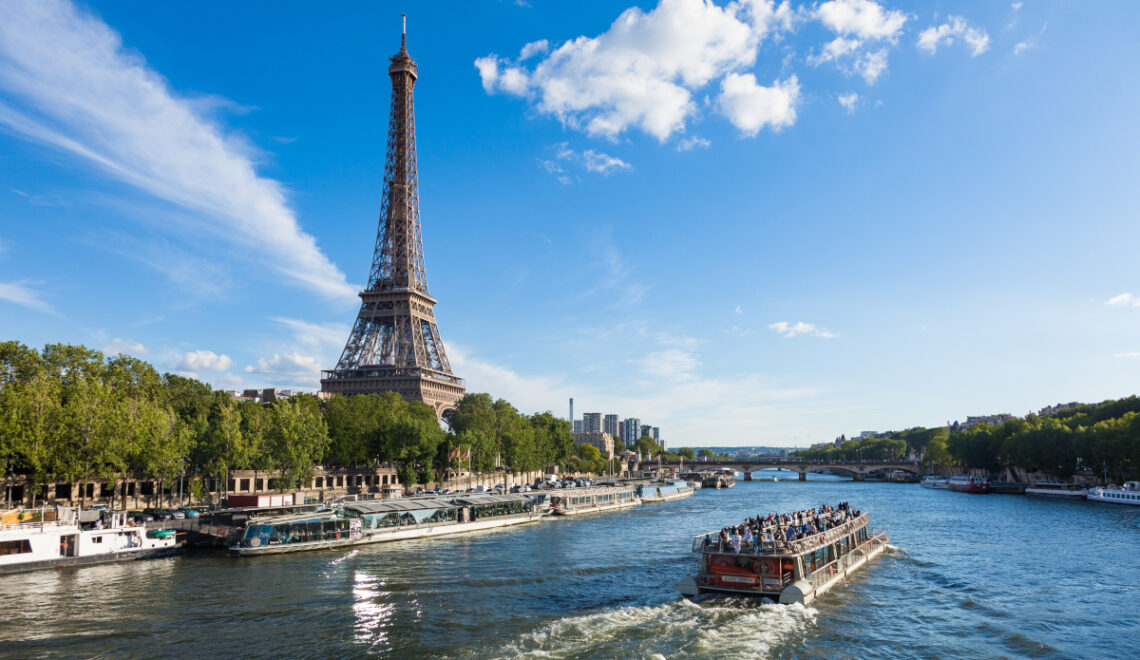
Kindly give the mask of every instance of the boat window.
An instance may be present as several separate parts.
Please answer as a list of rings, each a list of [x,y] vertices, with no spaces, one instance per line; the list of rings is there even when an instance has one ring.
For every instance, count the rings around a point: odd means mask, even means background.
[[[0,555],[7,555],[31,553],[30,541],[27,539],[20,539],[22,540],[0,541]]]

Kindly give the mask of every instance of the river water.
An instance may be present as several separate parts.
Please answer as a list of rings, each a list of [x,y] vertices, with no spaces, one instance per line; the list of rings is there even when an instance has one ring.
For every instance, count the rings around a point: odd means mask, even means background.
[[[1133,657],[1140,642],[1139,566],[1140,508],[1000,495],[979,496],[924,489],[916,485],[850,481],[813,475],[810,481],[771,481],[772,472],[758,472],[768,481],[740,482],[733,490],[704,490],[682,501],[460,536],[368,546],[359,549],[240,559],[213,554],[6,576],[0,582],[0,657],[148,657],[159,656],[314,657],[591,658],[884,657],[971,658],[994,657]],[[841,502],[869,511],[873,526],[890,532],[892,549],[809,606],[783,606],[725,597],[679,598],[674,585],[696,565],[688,544],[693,535],[743,520],[747,516]]]

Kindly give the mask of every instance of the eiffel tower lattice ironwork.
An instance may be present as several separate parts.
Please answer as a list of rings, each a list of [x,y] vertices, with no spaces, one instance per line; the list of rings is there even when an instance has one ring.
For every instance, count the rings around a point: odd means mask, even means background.
[[[322,372],[322,392],[344,395],[396,391],[407,401],[422,401],[434,407],[438,418],[446,418],[466,392],[463,381],[452,373],[436,323],[433,310],[436,300],[429,295],[423,254],[420,222],[414,116],[413,88],[418,76],[416,64],[407,52],[405,30],[400,51],[390,59],[389,73],[392,89],[384,183],[380,220],[367,288],[359,294],[363,301],[352,331],[335,369]]]

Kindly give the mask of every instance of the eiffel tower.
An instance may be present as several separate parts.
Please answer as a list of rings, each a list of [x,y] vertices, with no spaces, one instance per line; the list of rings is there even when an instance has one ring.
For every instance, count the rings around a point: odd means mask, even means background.
[[[429,295],[421,239],[415,135],[413,89],[418,76],[416,64],[406,50],[406,17],[400,52],[390,58],[389,73],[392,89],[383,195],[378,230],[367,288],[359,294],[363,301],[354,326],[335,369],[322,371],[322,392],[345,395],[397,391],[406,401],[421,401],[433,406],[439,419],[447,419],[465,392],[464,382],[452,373],[432,310],[437,301]]]

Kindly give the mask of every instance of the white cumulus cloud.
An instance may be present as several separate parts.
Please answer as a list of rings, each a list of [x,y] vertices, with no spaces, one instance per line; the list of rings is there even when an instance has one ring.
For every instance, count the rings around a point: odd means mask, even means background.
[[[822,338],[836,338],[838,335],[823,328],[819,328],[812,323],[800,322],[791,323],[784,321],[768,324],[770,329],[787,338],[791,338],[800,335],[805,335],[814,336]]]
[[[319,388],[320,373],[323,368],[319,359],[296,351],[283,354],[274,354],[272,358],[260,358],[255,365],[248,365],[242,370],[248,374],[256,374],[261,376],[267,386],[293,386],[314,389]]]
[[[8,0],[0,3],[0,86],[9,100],[0,103],[0,125],[24,137],[74,155],[107,173],[149,194],[194,212],[210,239],[230,241],[260,257],[298,285],[332,298],[347,299],[356,294],[343,275],[301,228],[279,182],[257,175],[248,146],[203,114],[211,104],[179,98],[160,74],[149,67],[143,58],[126,48],[117,33],[87,10],[62,0]]]
[[[831,0],[820,5],[815,11],[815,17],[837,36],[825,45],[819,53],[809,55],[807,62],[814,66],[833,61],[839,69],[849,75],[854,74],[860,75],[869,85],[874,84],[887,69],[887,47],[881,44],[896,44],[908,17],[901,11],[884,9],[882,5],[871,0]]]
[[[234,363],[228,355],[222,354],[220,355],[208,350],[197,350],[184,353],[180,357],[178,367],[184,370],[193,372],[208,371],[218,372],[227,370]]]
[[[758,84],[753,74],[738,74],[732,73],[723,78],[718,104],[723,114],[739,129],[746,135],[754,135],[761,129],[768,126],[777,131],[794,123],[796,118],[796,108],[799,98],[800,87],[797,78],[794,74],[784,81],[774,81],[773,86],[767,87]]]
[[[956,39],[960,39],[970,48],[972,57],[976,57],[989,49],[989,36],[985,31],[969,26],[961,16],[947,16],[947,22],[937,26],[931,26],[920,33],[917,42],[917,47],[931,54],[935,53],[940,46],[953,44]]]
[[[754,65],[760,42],[773,31],[790,28],[795,14],[787,2],[777,5],[771,0],[744,0],[721,7],[704,0],[662,0],[657,7],[647,12],[635,7],[625,10],[605,32],[595,37],[581,36],[563,43],[531,66],[523,63],[524,57],[514,61],[491,54],[474,61],[484,88],[489,94],[498,91],[530,99],[538,113],[553,115],[568,126],[595,136],[613,138],[634,127],[662,141],[683,129],[690,118],[699,111],[692,92],[719,78]],[[541,51],[529,44],[520,55],[532,56]]]
[[[842,35],[853,35],[861,39],[882,40],[895,40],[901,32],[907,19],[903,12],[895,10],[886,11],[880,4],[871,0],[832,0],[822,3],[818,8],[816,14],[820,21],[833,32]]]

